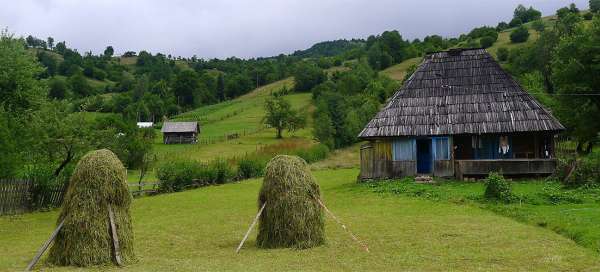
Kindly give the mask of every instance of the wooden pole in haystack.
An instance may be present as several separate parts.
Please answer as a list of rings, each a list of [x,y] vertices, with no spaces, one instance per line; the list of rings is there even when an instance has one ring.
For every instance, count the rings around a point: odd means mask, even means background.
[[[264,202],[261,208],[254,219],[245,235],[236,250],[236,253],[239,253],[240,250],[247,239],[251,231],[257,222],[260,216],[265,208],[266,204],[266,202]]]
[[[33,259],[28,265],[25,271],[31,271],[33,267],[37,264],[41,257],[48,248],[59,232],[62,228],[64,224],[65,220],[63,219],[59,225],[57,227],[52,233],[48,240],[44,243],[37,253]]]
[[[368,246],[360,241],[346,226],[346,225],[341,222],[323,203],[320,199],[316,199],[319,204],[326,212],[328,214],[350,235],[352,239],[356,242],[367,252],[369,252]]]
[[[109,219],[109,223],[111,231],[111,236],[113,243],[113,245],[115,261],[118,266],[122,266],[121,256],[120,252],[119,241],[118,237],[115,223],[114,214],[110,205],[108,205]]]

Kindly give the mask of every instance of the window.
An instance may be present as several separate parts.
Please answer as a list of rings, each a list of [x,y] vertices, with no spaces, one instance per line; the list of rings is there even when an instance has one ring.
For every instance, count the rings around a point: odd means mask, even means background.
[[[435,147],[435,160],[449,160],[450,158],[450,153],[449,138],[447,137],[437,137],[433,139]]]
[[[415,160],[415,143],[414,139],[398,139],[393,141],[393,160],[396,161],[411,160]]]

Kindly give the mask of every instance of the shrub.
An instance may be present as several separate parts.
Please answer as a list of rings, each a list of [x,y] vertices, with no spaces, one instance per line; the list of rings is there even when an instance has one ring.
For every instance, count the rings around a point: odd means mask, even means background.
[[[537,31],[539,32],[543,32],[545,29],[545,23],[540,18],[532,23],[532,28]]]
[[[545,197],[550,203],[555,205],[563,203],[572,203],[579,204],[584,202],[581,197],[577,194],[571,191],[566,191],[562,189],[559,183],[549,182],[544,186],[542,190],[541,195]]]
[[[280,247],[297,248],[308,248],[321,245],[325,242],[324,219],[322,209],[317,201],[320,197],[320,189],[310,171],[306,162],[300,158],[294,156],[278,155],[269,162],[266,168],[266,172],[262,187],[259,194],[259,207],[265,206],[263,213],[260,217],[256,245],[261,248],[276,248]]]
[[[33,181],[33,185],[29,192],[33,210],[34,209],[52,208],[48,201],[53,190],[61,188],[71,175],[73,168],[71,167],[66,167],[57,178],[54,174],[55,166],[51,164],[35,164],[33,165],[27,166],[22,174],[23,178]]]
[[[492,46],[496,41],[497,40],[493,38],[495,37],[489,36],[485,36],[480,39],[480,43],[481,47],[486,48],[488,48]]]
[[[513,18],[509,23],[509,27],[514,27],[521,26],[523,23],[524,22],[520,19],[518,18]]]
[[[317,144],[319,145],[315,145],[308,149],[302,149],[296,152],[295,153],[295,154],[303,159],[308,163],[312,163],[324,159],[328,156],[329,152],[329,148],[326,145],[322,144]]]
[[[485,180],[485,190],[484,197],[489,200],[495,200],[504,202],[508,203],[513,199],[512,188],[511,184],[505,180],[501,174],[494,172],[490,172]]]
[[[115,154],[108,150],[104,149],[87,153],[78,163],[70,180],[69,186],[64,198],[61,211],[57,223],[64,221],[64,225],[56,237],[48,256],[49,262],[56,265],[88,266],[93,265],[112,265],[113,256],[112,239],[108,231],[109,213],[109,206],[113,211],[120,248],[121,259],[126,263],[134,261],[133,235],[130,212],[130,206],[132,198],[128,188],[124,166]]]
[[[509,50],[506,48],[504,47],[500,47],[502,48],[498,48],[497,53],[498,60],[503,62],[508,60],[509,54]]]
[[[593,13],[589,12],[587,14],[586,12],[583,16],[584,20],[588,20],[588,21],[593,19],[594,15]]]
[[[592,153],[578,161],[575,169],[571,175],[566,182],[570,185],[580,186],[583,185],[600,185],[600,153]]]
[[[252,178],[259,177],[264,175],[264,171],[266,164],[266,160],[256,157],[253,158],[249,157],[244,157],[238,161],[238,175],[237,175],[239,179],[247,179]]]
[[[514,43],[522,43],[527,41],[530,35],[528,29],[524,26],[520,26],[511,32],[510,37],[511,42]]]
[[[191,185],[207,185],[206,178],[201,178],[207,176],[205,170],[203,171],[206,167],[196,162],[182,161],[176,161],[163,164],[157,168],[156,173],[159,183],[158,187],[159,191],[164,192],[180,191]]]
[[[232,168],[226,160],[220,158],[215,160],[210,163],[208,171],[208,175],[210,183],[217,184],[224,184],[230,182],[235,175],[235,173]]]

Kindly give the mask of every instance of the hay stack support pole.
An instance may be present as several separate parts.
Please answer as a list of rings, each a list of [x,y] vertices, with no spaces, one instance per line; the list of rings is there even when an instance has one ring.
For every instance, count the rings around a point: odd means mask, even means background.
[[[263,211],[265,207],[267,202],[265,202],[257,214],[249,228],[236,250],[236,253],[239,253],[240,250],[247,239],[251,231],[255,225]]]
[[[111,235],[113,243],[114,249],[115,261],[118,266],[122,266],[120,251],[119,241],[118,237],[114,218],[114,214],[110,205],[108,205],[109,219],[109,223],[111,231]]]
[[[318,197],[317,199],[316,199],[319,204],[326,212],[329,215],[350,235],[352,239],[356,242],[367,252],[369,252],[368,246],[360,241],[346,226],[346,225],[341,222],[323,203]]]
[[[34,258],[33,259],[28,265],[25,271],[31,271],[32,269],[37,263],[40,259],[43,254],[54,240],[59,232],[62,228],[65,222],[65,219],[63,219],[56,229],[53,232],[49,238],[42,246],[38,251]]]

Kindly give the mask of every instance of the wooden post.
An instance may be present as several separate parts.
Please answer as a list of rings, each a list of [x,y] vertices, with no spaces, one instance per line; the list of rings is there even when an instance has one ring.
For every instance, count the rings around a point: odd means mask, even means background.
[[[33,259],[28,265],[25,271],[31,271],[31,270],[37,263],[40,259],[43,254],[54,240],[59,232],[62,228],[64,224],[65,220],[64,218],[54,231],[49,238],[42,246],[38,251],[34,258]]]
[[[265,202],[257,214],[249,228],[236,250],[236,253],[239,253],[240,250],[243,245],[247,239],[251,231],[258,220],[263,211],[265,207],[267,202]]]
[[[122,266],[122,262],[121,259],[119,242],[116,227],[114,218],[114,214],[110,205],[109,203],[108,207],[109,215],[109,223],[111,231],[111,235],[113,243],[114,249],[115,259],[116,263],[118,266]]]
[[[367,252],[369,252],[368,246],[360,241],[341,221],[322,203],[321,199],[317,198],[316,199],[319,204],[340,226],[350,235],[353,240],[363,247],[363,249]]]

